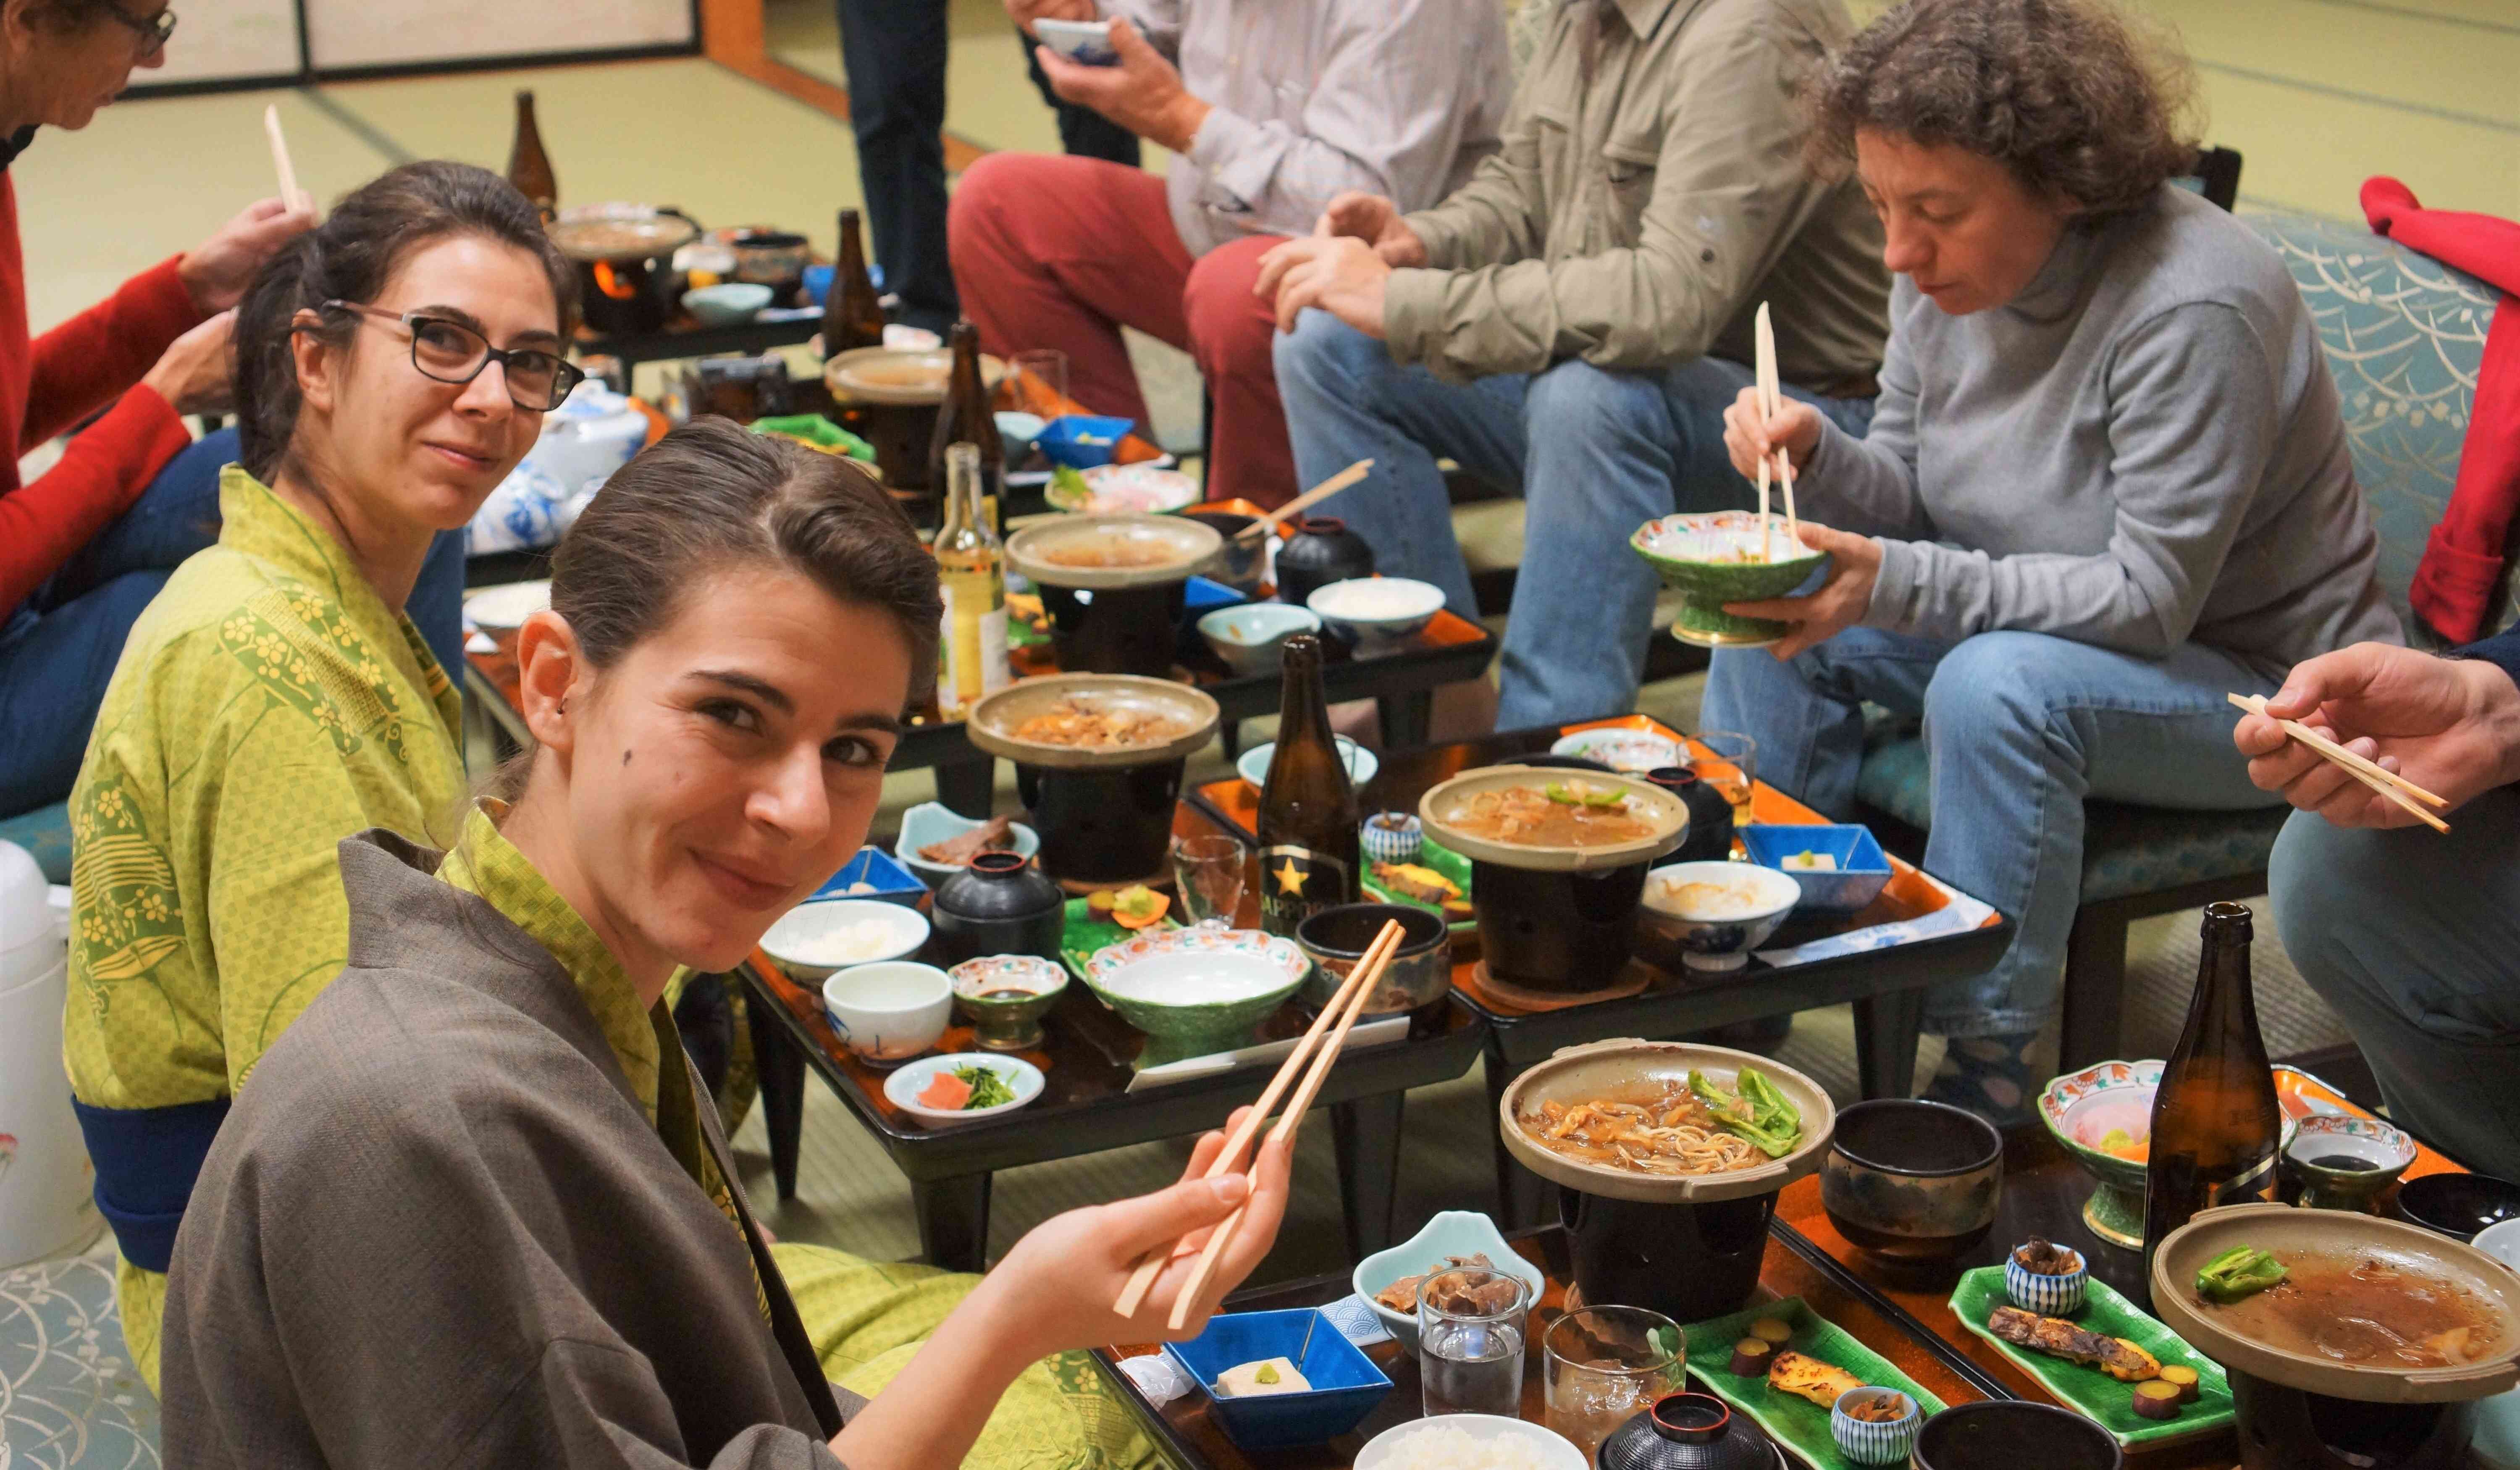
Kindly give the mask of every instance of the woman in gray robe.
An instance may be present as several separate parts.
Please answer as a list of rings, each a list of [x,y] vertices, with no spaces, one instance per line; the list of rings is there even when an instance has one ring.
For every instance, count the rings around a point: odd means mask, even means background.
[[[905,711],[933,663],[939,605],[933,562],[878,486],[842,462],[707,421],[675,432],[615,475],[560,549],[550,608],[520,630],[521,702],[540,748],[504,772],[507,800],[483,800],[447,855],[374,831],[340,845],[352,925],[348,967],[265,1055],[211,1149],[175,1247],[164,1337],[164,1454],[183,1466],[851,1466],[872,1470],[990,1462],[983,1428],[1033,1462],[1082,1416],[1043,1385],[1043,1359],[1099,1343],[1157,1338],[1190,1266],[1179,1256],[1131,1320],[1110,1312],[1137,1255],[1249,1209],[1191,1316],[1193,1331],[1273,1242],[1287,1189],[1285,1150],[1265,1148],[1249,1173],[1201,1180],[1223,1137],[1207,1136],[1174,1188],[1047,1221],[975,1284],[896,1268],[865,1270],[962,1298],[871,1399],[835,1390],[790,1276],[798,1248],[767,1246],[659,998],[676,965],[726,970],[861,845]],[[1131,1449],[1088,1445],[1068,1463],[1121,1466]]]

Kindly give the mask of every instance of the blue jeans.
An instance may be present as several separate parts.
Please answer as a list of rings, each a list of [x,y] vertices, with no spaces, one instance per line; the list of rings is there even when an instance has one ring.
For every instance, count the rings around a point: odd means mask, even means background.
[[[1483,481],[1519,490],[1528,498],[1524,553],[1503,651],[1500,727],[1526,728],[1623,713],[1633,709],[1649,637],[1657,578],[1626,544],[1640,524],[1663,514],[1749,506],[1754,490],[1731,466],[1722,442],[1722,414],[1753,377],[1745,366],[1709,357],[1654,371],[1620,372],[1566,360],[1537,375],[1493,375],[1462,385],[1440,380],[1422,367],[1396,365],[1383,344],[1315,310],[1276,344],[1276,364],[1300,483],[1316,483],[1363,457],[1376,460],[1373,475],[1328,508],[1374,547],[1377,570],[1442,587],[1451,610],[1473,619],[1478,613],[1436,460],[1444,455]],[[1859,436],[1869,426],[1870,399],[1827,400],[1788,388]]]
[[[1758,741],[1758,777],[1836,820],[1850,820],[1864,742],[1863,700],[1922,720],[1930,763],[1932,822],[1924,859],[1927,870],[2004,912],[2017,925],[2011,945],[1995,969],[1974,979],[1942,983],[1927,993],[1926,1029],[1957,1038],[2039,1031],[2058,1008],[2067,938],[2080,898],[2087,796],[2193,810],[2241,810],[2276,804],[2281,798],[2254,787],[2231,741],[2227,691],[2272,693],[2279,683],[2228,654],[2187,643],[2157,662],[2048,635],[2005,631],[1982,634],[1952,645],[1856,627],[1785,662],[1754,648],[1716,651],[1702,708],[1703,727],[1747,733]]]
[[[169,463],[136,501],[0,622],[0,815],[13,815],[63,800],[74,782],[99,707],[134,622],[184,558],[215,542],[220,528],[219,471],[238,457],[238,435],[231,428],[205,436]],[[409,603],[412,614],[452,675],[462,643],[463,532],[440,535]]]
[[[2286,952],[2311,987],[2344,1018],[2373,1071],[2394,1119],[2478,1171],[2507,1179],[2520,1178],[2520,988],[2512,984],[2512,956],[2520,951],[2520,787],[2503,787],[2469,802],[2452,815],[2452,831],[2340,829],[2312,814],[2296,813],[2283,829],[2270,862],[2270,901]]]

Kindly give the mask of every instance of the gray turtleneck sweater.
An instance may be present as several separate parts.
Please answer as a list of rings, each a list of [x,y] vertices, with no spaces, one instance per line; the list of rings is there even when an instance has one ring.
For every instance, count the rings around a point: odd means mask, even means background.
[[[1948,316],[1902,277],[1895,285],[1877,413],[1862,441],[1829,424],[1797,487],[1806,517],[1880,539],[1884,555],[1866,624],[1948,642],[1998,629],[2040,632],[2150,657],[2192,639],[2276,676],[2302,659],[2360,640],[2404,641],[2375,578],[2377,540],[2354,478],[2337,395],[2310,312],[2278,256],[2251,229],[2196,196],[2165,184],[2156,206],[2093,229],[2071,228],[2032,285],[2009,305],[1963,316]]]

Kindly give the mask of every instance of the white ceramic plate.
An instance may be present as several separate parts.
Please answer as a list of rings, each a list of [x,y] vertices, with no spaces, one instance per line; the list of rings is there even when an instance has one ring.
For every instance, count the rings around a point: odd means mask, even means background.
[[[928,1127],[955,1127],[1015,1111],[1037,1099],[1044,1089],[1044,1077],[1037,1067],[1017,1057],[993,1053],[958,1052],[924,1058],[904,1065],[887,1078],[883,1087],[887,1100]],[[937,1074],[970,1066],[982,1067],[1003,1076],[1015,1098],[1010,1102],[979,1109],[946,1111],[923,1107],[915,1100]]]
[[[550,605],[551,584],[547,578],[483,588],[468,596],[464,602],[464,612],[477,626],[487,629],[516,629],[535,611]]]

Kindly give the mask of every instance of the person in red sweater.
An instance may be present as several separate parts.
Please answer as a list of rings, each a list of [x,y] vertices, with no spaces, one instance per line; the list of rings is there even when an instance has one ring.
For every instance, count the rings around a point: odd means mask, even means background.
[[[217,539],[216,469],[235,455],[233,434],[214,435],[196,446],[180,416],[224,408],[230,381],[230,309],[273,250],[313,224],[313,214],[269,199],[246,208],[197,248],[134,277],[105,301],[30,340],[13,182],[0,171],[0,816],[61,800],[73,782],[94,715],[132,623],[180,559]],[[37,125],[78,130],[124,89],[134,68],[161,67],[174,17],[160,0],[0,0],[0,170],[23,150]],[[101,411],[44,474],[21,484],[17,459]]]

